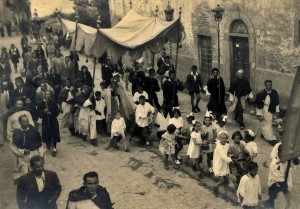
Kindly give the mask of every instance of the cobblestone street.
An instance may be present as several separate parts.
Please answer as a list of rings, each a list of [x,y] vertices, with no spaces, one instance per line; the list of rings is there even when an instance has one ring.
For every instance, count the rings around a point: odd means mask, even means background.
[[[57,172],[62,186],[62,193],[58,201],[58,205],[59,209],[65,209],[68,194],[71,190],[79,188],[83,182],[82,178],[85,172],[94,171],[98,172],[100,179],[100,184],[107,188],[116,209],[218,209],[241,208],[221,198],[217,198],[212,194],[211,185],[215,183],[208,177],[200,181],[196,179],[195,173],[188,166],[182,166],[182,170],[165,170],[163,166],[162,157],[158,155],[157,148],[152,148],[148,149],[130,145],[130,153],[123,152],[122,145],[120,150],[104,150],[109,139],[108,137],[99,138],[99,147],[96,148],[78,138],[71,136],[67,129],[62,129],[61,134],[62,142],[58,144],[58,155],[54,159],[49,152],[45,161],[45,168]],[[16,187],[13,183],[14,157],[7,142],[0,149],[0,209],[17,209],[16,198]],[[262,166],[266,161],[269,165],[269,157],[272,147],[261,138],[260,133],[256,140],[259,149],[258,154],[259,173],[261,180],[263,191],[263,200],[267,199],[267,189],[268,167]],[[294,176],[294,191],[292,194],[292,204],[291,208],[295,209],[299,208],[300,202],[299,198],[300,188],[299,167]],[[179,92],[180,106],[183,118],[191,111],[189,95],[183,92]],[[255,116],[247,113],[245,116],[246,125],[246,129],[251,128],[254,132],[258,130],[260,125]],[[4,46],[8,47],[11,43],[15,43],[20,50],[20,37],[14,37],[12,38],[0,39],[0,47]],[[206,108],[205,98],[200,102],[202,112],[196,114],[196,119],[202,122]],[[231,134],[238,129],[238,125],[234,123],[232,119],[229,119],[226,129]],[[80,56],[80,60],[79,66],[86,64],[90,70],[94,69],[92,62],[85,63],[85,56]],[[98,64],[96,74],[95,84],[97,88],[101,78],[100,64]],[[186,145],[180,155],[185,157],[187,147]],[[162,93],[160,92],[159,98],[162,102]],[[151,134],[156,134],[156,128]],[[65,50],[64,54],[69,54]],[[130,95],[131,91],[126,91]]]

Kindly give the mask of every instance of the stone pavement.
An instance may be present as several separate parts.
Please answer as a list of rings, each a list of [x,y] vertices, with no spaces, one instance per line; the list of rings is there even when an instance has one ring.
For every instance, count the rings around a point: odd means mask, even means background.
[[[88,143],[74,137],[70,137],[66,130],[61,130],[62,141],[58,146],[58,155],[55,159],[49,154],[47,155],[45,168],[57,172],[63,187],[62,193],[58,201],[59,208],[65,208],[68,192],[81,186],[83,174],[89,171],[95,170],[100,176],[100,184],[107,188],[115,205],[115,209],[138,209],[147,208],[151,209],[160,208],[178,209],[203,208],[239,208],[225,201],[221,198],[215,198],[211,191],[211,186],[214,182],[209,177],[201,181],[197,180],[193,171],[188,167],[182,165],[182,171],[177,171],[172,169],[168,171],[164,170],[162,160],[156,148],[147,149],[130,146],[131,153],[112,150],[111,151],[103,150],[108,138],[99,138],[100,144],[99,148],[94,148]],[[12,209],[16,208],[15,192],[16,188],[13,184],[13,163],[14,158],[7,143],[0,150],[0,188],[5,188],[0,190],[0,209]],[[259,169],[259,174],[262,180],[263,194],[263,198],[267,199],[267,186],[268,168],[263,166],[264,162],[268,160],[272,146],[258,136],[256,141],[259,148],[259,155],[258,159]],[[183,117],[190,112],[190,103],[189,96],[183,92],[179,92],[180,104]],[[294,175],[295,191],[293,197],[292,208],[298,208],[299,200],[297,193],[299,194],[300,175]],[[250,128],[256,131],[259,125],[254,115],[245,115],[246,129]],[[9,39],[5,42],[0,38],[0,46],[8,46],[14,41],[20,49],[20,37]],[[197,113],[196,118],[202,122],[205,108],[205,100],[208,99],[204,97],[199,106],[203,113]],[[230,119],[226,127],[230,134],[239,129],[238,126]],[[96,85],[100,84],[101,72],[97,64]],[[81,61],[80,66],[84,64],[88,66],[89,69],[93,69],[91,62],[87,63],[82,62],[86,60],[84,56],[80,56]],[[187,145],[181,153],[184,158],[186,151]],[[158,99],[162,100],[162,95],[160,94]]]

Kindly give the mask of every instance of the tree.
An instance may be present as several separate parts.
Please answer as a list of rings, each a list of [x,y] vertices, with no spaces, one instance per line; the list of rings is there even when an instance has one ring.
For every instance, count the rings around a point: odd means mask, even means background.
[[[96,21],[99,14],[101,17],[101,28],[107,28],[111,27],[110,14],[109,9],[109,5],[108,0],[71,0],[74,1],[75,8],[74,9],[78,11],[79,18],[79,22],[93,27],[96,27]]]
[[[28,0],[7,0],[6,2],[6,6],[12,11],[16,14],[22,14],[20,13],[25,12],[27,16],[28,17],[32,16],[30,15],[31,11],[30,13],[30,8]]]

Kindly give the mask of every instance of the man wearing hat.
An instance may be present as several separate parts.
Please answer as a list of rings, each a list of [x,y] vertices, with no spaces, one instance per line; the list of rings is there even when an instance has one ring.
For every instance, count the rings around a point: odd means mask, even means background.
[[[175,68],[174,65],[170,63],[170,56],[165,56],[164,58],[164,62],[158,70],[157,72],[161,77],[161,85],[163,84],[164,80],[164,78],[168,78],[169,76],[169,72],[170,70],[174,70],[175,72]]]
[[[232,107],[231,108],[235,113],[235,118],[236,122],[240,124],[240,129],[243,130],[245,128],[243,115],[243,111],[245,108],[245,102],[246,98],[253,99],[252,89],[251,88],[249,82],[244,76],[244,70],[241,69],[237,71],[237,76],[231,83],[229,91],[230,95],[229,99],[231,103]]]

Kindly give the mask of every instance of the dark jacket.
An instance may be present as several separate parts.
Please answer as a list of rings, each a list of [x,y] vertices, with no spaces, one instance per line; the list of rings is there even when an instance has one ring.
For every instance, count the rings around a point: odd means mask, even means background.
[[[188,74],[186,80],[186,87],[190,93],[193,92],[199,92],[201,88],[202,90],[203,88],[200,74],[197,73],[196,76],[196,80],[195,80],[193,75],[192,74]]]
[[[270,101],[269,110],[267,110],[271,113],[275,113],[276,111],[276,106],[279,105],[279,98],[278,94],[276,90],[272,89],[271,92],[272,93],[269,93],[265,90],[260,91],[257,95],[256,98],[255,102],[258,109],[263,109],[264,105],[264,102],[267,95],[271,96],[270,97]]]
[[[157,79],[155,78],[146,77],[145,80],[145,87],[144,87],[146,92],[147,92],[149,96],[150,98],[153,94],[157,94],[155,93],[160,91],[160,89],[159,84]]]
[[[18,148],[23,149],[29,150],[31,151],[36,150],[43,145],[42,144],[41,136],[37,130],[32,126],[30,125],[28,130],[26,130],[18,129],[14,130],[12,138],[13,142]]]
[[[39,193],[34,173],[32,171],[20,177],[20,179],[17,188],[17,202],[20,209],[57,209],[56,202],[60,195],[62,189],[57,175],[55,172],[51,171],[45,170],[45,186],[43,191]]]
[[[250,94],[252,90],[250,86],[249,81],[245,78],[241,78],[243,79],[236,78],[236,79],[232,81],[230,87],[229,92],[234,95],[238,98],[249,95]]]
[[[106,188],[102,187],[103,186],[98,186],[98,188],[96,192],[96,197],[92,199],[90,198],[88,193],[85,192],[85,188],[83,185],[82,187],[76,190],[71,191],[69,194],[68,202],[67,205],[67,209],[68,209],[68,206],[69,202],[77,202],[90,199],[92,201],[101,209],[113,209],[112,204],[109,193],[107,192]]]
[[[35,93],[32,89],[27,87],[23,87],[21,93],[18,89],[14,89],[12,93],[13,94],[12,103],[14,104],[17,98],[21,98],[25,99],[25,97],[28,98],[30,98],[33,104],[35,104]]]
[[[4,63],[3,67],[0,63],[0,75],[2,78],[2,75],[9,75],[10,77],[10,75],[12,71],[11,72],[11,67],[9,63]]]
[[[9,51],[9,55],[10,55],[12,63],[19,63],[20,54],[18,49],[16,47],[15,50],[10,49]]]
[[[170,80],[170,79],[166,80],[165,80],[163,84],[163,98],[164,102],[169,103],[171,103],[173,101],[176,103],[178,102],[174,101],[175,99],[176,101],[178,90],[178,83],[176,80],[175,82]],[[174,105],[177,106],[178,106],[178,104]]]

